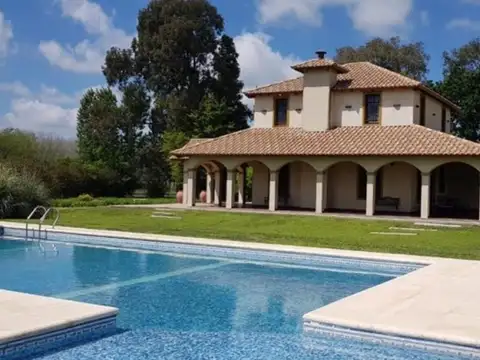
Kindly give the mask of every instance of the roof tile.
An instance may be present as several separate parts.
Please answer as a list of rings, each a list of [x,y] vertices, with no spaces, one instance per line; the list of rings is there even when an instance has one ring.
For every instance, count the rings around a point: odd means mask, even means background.
[[[299,64],[293,65],[292,68],[297,71],[302,72],[306,71],[310,69],[320,69],[318,68],[333,69],[340,73],[347,73],[349,70],[341,65],[340,65],[333,61],[328,59],[314,59]]]
[[[251,156],[387,156],[480,156],[480,144],[417,125],[389,126],[370,125],[366,126],[358,126],[342,127],[322,132],[306,131],[299,128],[253,128],[244,130],[179,149],[172,153],[176,156],[209,155]]]

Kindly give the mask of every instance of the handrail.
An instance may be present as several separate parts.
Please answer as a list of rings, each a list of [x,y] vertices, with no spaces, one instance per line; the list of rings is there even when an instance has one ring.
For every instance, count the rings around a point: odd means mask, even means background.
[[[54,221],[52,224],[52,228],[54,228],[58,221],[60,216],[60,213],[58,209],[56,208],[50,208],[48,209],[47,209],[43,216],[40,219],[40,223],[44,224],[43,223],[48,215],[52,210],[56,212],[56,216]]]
[[[39,205],[35,207],[29,215],[26,220],[26,237],[28,241],[28,228],[29,222],[33,216],[39,209],[44,211],[44,215],[47,211],[47,209],[43,206]],[[41,230],[41,221],[39,221],[39,233]]]

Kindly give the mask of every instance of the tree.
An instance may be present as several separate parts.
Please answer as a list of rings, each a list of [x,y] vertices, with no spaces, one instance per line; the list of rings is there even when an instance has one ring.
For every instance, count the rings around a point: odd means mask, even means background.
[[[454,102],[461,107],[461,112],[457,114],[453,114],[453,129],[456,134],[465,138],[476,141],[480,140],[480,88],[478,85],[480,82],[480,39],[475,39],[460,47],[449,52],[444,52],[444,77],[443,81],[436,84],[436,90],[443,95]]]
[[[137,30],[138,36],[134,39],[129,49],[112,48],[107,52],[103,72],[109,86],[117,87],[124,92],[132,83],[143,87],[145,92],[152,98],[150,115],[146,122],[146,131],[142,159],[142,178],[153,193],[160,193],[165,187],[164,182],[170,178],[168,160],[164,150],[170,147],[164,133],[183,134],[187,139],[196,136],[218,136],[247,127],[247,122],[250,112],[242,102],[242,93],[243,84],[239,79],[240,73],[238,58],[233,39],[225,34],[223,19],[215,7],[206,0],[153,0],[139,12]]]
[[[428,69],[428,64],[430,57],[425,51],[423,42],[417,42],[402,44],[400,37],[393,37],[387,40],[379,38],[375,38],[369,41],[365,44],[356,48],[348,46],[337,49],[335,59],[338,63],[343,63],[367,61],[418,80],[421,81],[425,80]]]

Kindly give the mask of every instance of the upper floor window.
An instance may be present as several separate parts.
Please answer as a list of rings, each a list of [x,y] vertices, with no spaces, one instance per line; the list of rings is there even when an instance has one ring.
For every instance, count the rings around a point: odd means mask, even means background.
[[[364,103],[365,103],[364,124],[377,124],[380,122],[381,106],[381,94],[365,94]]]
[[[274,122],[274,126],[287,126],[288,124],[288,99],[286,98],[277,98],[279,99],[275,99]]]
[[[423,93],[420,97],[420,119],[419,124],[423,126],[425,126],[426,122],[426,98],[424,94]]]
[[[442,107],[441,118],[441,130],[442,132],[446,132],[446,108],[444,107]]]

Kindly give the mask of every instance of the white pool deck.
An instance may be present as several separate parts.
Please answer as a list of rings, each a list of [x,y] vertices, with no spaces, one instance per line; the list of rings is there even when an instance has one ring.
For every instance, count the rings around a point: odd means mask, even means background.
[[[425,267],[390,281],[345,298],[304,315],[304,321],[316,323],[343,326],[361,330],[373,331],[400,336],[417,337],[429,340],[450,342],[468,346],[480,347],[480,262],[429,257],[364,252],[242,242],[234,241],[193,238],[113,231],[101,231],[76,228],[58,227],[48,231],[73,233],[85,235],[107,236],[143,240],[176,242],[183,243],[286,252],[353,257],[366,259],[422,263]],[[0,223],[1,227],[24,228],[24,224]],[[0,297],[0,325],[5,323],[3,307]],[[25,321],[35,327],[35,320],[27,320],[31,317],[26,313]]]
[[[115,308],[53,298],[10,291],[0,289],[0,345],[27,338],[73,327],[74,326],[116,315],[119,310]]]

